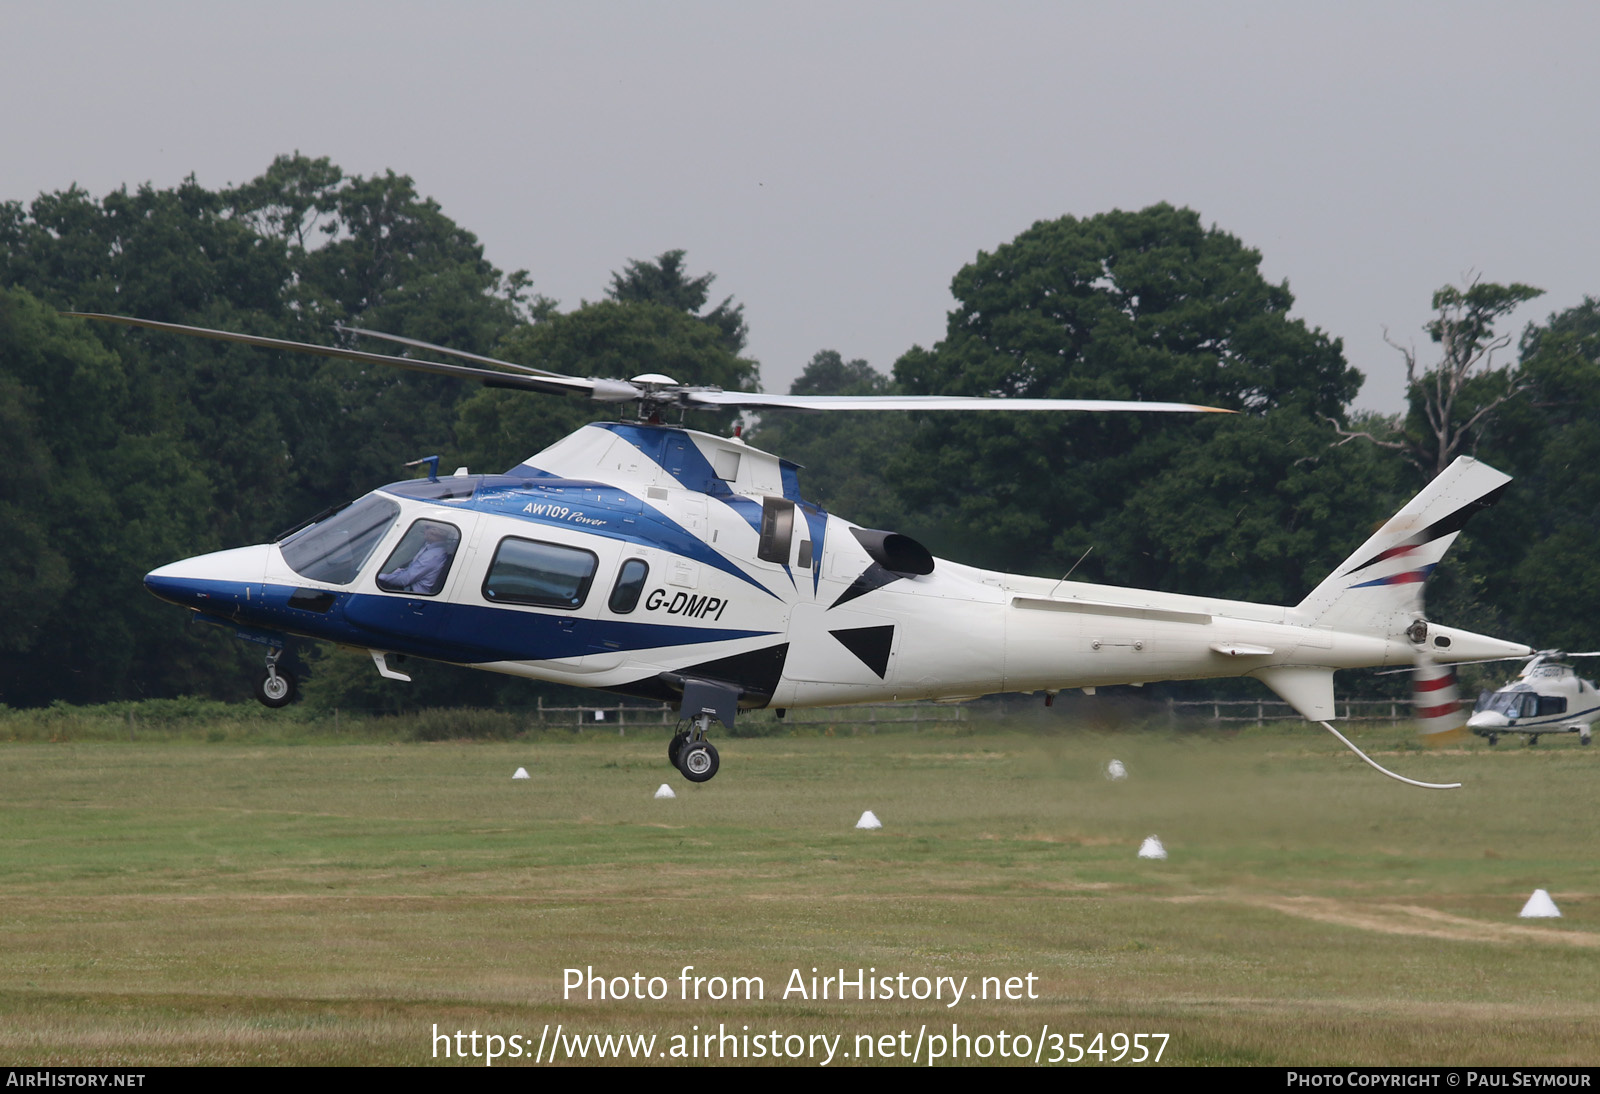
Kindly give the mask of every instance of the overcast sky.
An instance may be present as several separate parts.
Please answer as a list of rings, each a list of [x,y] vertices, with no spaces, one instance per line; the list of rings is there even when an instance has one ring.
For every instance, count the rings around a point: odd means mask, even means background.
[[[828,347],[887,371],[905,349],[942,338],[955,271],[1040,220],[1174,202],[1261,251],[1266,277],[1290,282],[1297,316],[1343,340],[1348,359],[1368,376],[1358,407],[1399,409],[1402,360],[1383,343],[1383,328],[1423,349],[1432,290],[1472,274],[1546,288],[1508,330],[1600,294],[1600,6],[1592,3],[799,3],[351,3],[47,2],[0,0],[0,200],[24,200],[77,183],[97,197],[125,183],[170,187],[192,172],[209,189],[254,178],[281,152],[327,156],[351,174],[397,170],[481,240],[500,269],[528,269],[538,290],[569,307],[603,296],[612,270],[672,248],[687,249],[690,272],[716,272],[715,292],[742,301],[767,390],[783,391],[815,351]]]

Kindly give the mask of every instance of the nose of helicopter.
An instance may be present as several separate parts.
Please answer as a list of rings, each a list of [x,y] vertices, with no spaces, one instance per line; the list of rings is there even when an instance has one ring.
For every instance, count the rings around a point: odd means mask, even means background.
[[[1509,726],[1509,720],[1506,715],[1500,712],[1491,710],[1482,710],[1474,713],[1469,719],[1467,724],[1470,729],[1501,729]]]
[[[144,580],[145,587],[158,598],[197,610],[227,614],[237,606],[260,599],[271,546],[263,544],[239,548],[197,556],[165,565],[148,573]]]

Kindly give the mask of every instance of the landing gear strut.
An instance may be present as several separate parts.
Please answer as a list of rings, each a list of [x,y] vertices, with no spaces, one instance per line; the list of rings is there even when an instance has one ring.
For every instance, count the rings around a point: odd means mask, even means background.
[[[254,693],[258,701],[270,708],[281,708],[293,702],[297,696],[297,684],[294,676],[285,669],[279,668],[277,663],[283,652],[282,648],[273,648],[267,653],[265,672],[254,684]]]
[[[715,776],[719,767],[719,756],[714,746],[705,740],[705,732],[711,722],[711,714],[702,713],[695,716],[689,730],[680,732],[673,737],[668,750],[669,758],[689,781],[699,783],[708,781]]]
[[[714,718],[730,730],[734,724],[741,692],[739,687],[730,683],[700,679],[674,677],[673,681],[683,688],[679,709],[680,719],[688,721],[688,728],[675,733],[668,746],[668,760],[691,782],[700,783],[707,782],[716,775],[719,767],[719,757],[716,748],[706,740],[706,732]]]

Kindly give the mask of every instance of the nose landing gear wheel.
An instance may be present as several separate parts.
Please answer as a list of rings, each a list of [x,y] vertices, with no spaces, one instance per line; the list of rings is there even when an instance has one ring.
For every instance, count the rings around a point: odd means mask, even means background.
[[[708,742],[703,741],[686,746],[680,755],[678,766],[683,775],[691,782],[702,783],[710,780],[717,772],[719,765],[719,757],[716,748]]]
[[[269,667],[265,673],[255,682],[254,691],[256,699],[269,708],[281,708],[293,702],[297,695],[296,682],[292,674],[281,668]]]

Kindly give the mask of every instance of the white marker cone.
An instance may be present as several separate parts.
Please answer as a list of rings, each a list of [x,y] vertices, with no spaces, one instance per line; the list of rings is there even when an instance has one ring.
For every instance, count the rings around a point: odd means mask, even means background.
[[[1167,852],[1157,836],[1151,835],[1144,840],[1138,852],[1138,858],[1163,860],[1167,859]]]
[[[1542,889],[1536,889],[1518,915],[1523,918],[1550,917],[1560,918],[1561,913],[1546,890]]]
[[[514,780],[527,779],[532,778],[524,767],[519,767],[512,777]]]
[[[670,785],[663,783],[654,794],[654,799],[674,799],[676,796]]]
[[[1127,770],[1124,764],[1120,760],[1112,759],[1107,765],[1105,771],[1106,776],[1109,780],[1118,781],[1127,778]]]
[[[864,812],[854,827],[858,829],[878,829],[882,828],[882,823],[871,810]]]

